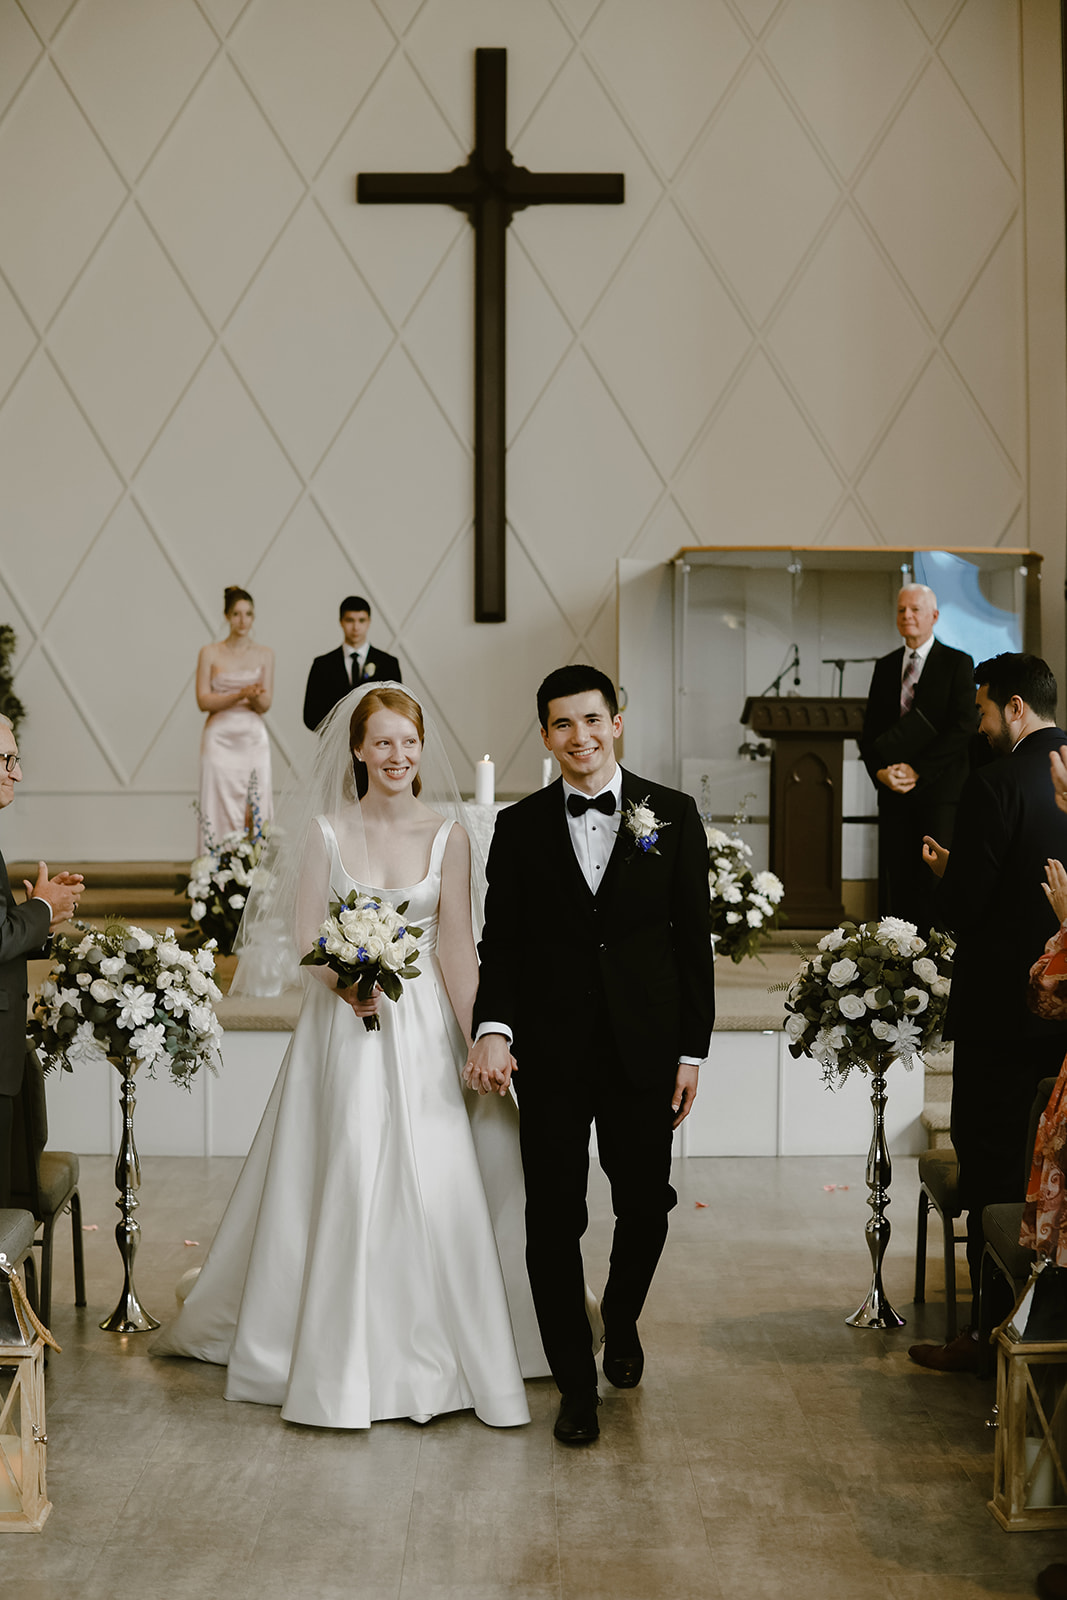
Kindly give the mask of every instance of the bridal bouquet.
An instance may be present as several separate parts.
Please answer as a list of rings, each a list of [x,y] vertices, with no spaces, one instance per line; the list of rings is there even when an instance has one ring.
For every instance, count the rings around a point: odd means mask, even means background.
[[[402,981],[421,975],[413,963],[423,929],[404,922],[408,901],[396,908],[375,896],[353,889],[345,900],[330,901],[328,918],[321,926],[313,949],[301,958],[301,966],[325,965],[337,975],[339,988],[356,987],[359,1000],[370,1000],[376,985],[395,1003],[402,994]],[[363,1017],[366,1031],[381,1028],[378,1016]]]
[[[752,872],[751,849],[739,836],[728,834],[705,822],[705,832],[708,839],[712,937],[716,954],[728,955],[736,964],[750,956],[758,957],[762,933],[778,926],[779,915],[778,906],[784,894],[784,884],[770,871]]]
[[[247,833],[230,832],[216,842],[205,828],[206,853],[192,862],[188,882],[179,879],[179,891],[183,886],[190,901],[190,924],[198,928],[202,939],[214,939],[222,955],[231,953],[250,888],[269,836],[270,823],[260,823],[258,807],[253,804],[251,829]]]
[[[785,1027],[793,1057],[805,1054],[821,1062],[826,1080],[844,1079],[851,1069],[874,1070],[879,1056],[900,1058],[908,1068],[922,1061],[922,1050],[938,1045],[948,1000],[955,946],[951,937],[934,929],[924,941],[912,923],[891,917],[859,925],[847,922],[820,939],[817,954],[805,962],[787,990]]]
[[[193,953],[181,950],[170,928],[161,937],[115,918],[102,931],[77,922],[81,937],[57,935],[52,944],[52,971],[36,998],[27,1033],[41,1054],[46,1070],[58,1066],[70,1072],[77,1061],[118,1058],[155,1076],[159,1063],[185,1088],[202,1065],[217,1071],[221,1033],[213,1007],[222,995],[213,981],[214,942]]]

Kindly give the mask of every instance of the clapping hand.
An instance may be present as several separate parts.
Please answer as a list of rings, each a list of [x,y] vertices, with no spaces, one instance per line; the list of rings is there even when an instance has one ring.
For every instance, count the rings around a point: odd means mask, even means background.
[[[1050,752],[1050,766],[1056,805],[1062,812],[1067,813],[1067,760],[1065,756],[1067,746]]]
[[[943,876],[948,863],[949,851],[930,836],[924,836],[922,851],[923,860],[939,878]]]
[[[77,909],[79,900],[84,887],[83,875],[64,871],[57,874],[50,880],[46,863],[39,860],[37,881],[32,884],[27,880],[23,880],[28,898],[39,898],[45,900],[51,908],[50,930],[71,918]]]
[[[1067,871],[1059,860],[1051,858],[1047,861],[1045,870],[1046,880],[1042,887],[1051,906],[1061,924],[1067,921]]]

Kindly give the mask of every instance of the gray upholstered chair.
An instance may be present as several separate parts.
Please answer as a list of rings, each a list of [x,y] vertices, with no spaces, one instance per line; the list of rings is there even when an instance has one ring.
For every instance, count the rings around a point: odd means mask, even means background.
[[[955,1251],[957,1245],[966,1242],[966,1232],[956,1232],[955,1224],[962,1213],[959,1197],[958,1160],[954,1149],[930,1149],[919,1156],[918,1166],[920,1189],[918,1203],[914,1299],[916,1304],[925,1304],[925,1290],[929,1211],[936,1211],[941,1221],[944,1259],[946,1319],[946,1343],[956,1336],[958,1324]]]
[[[47,1150],[48,1123],[43,1069],[34,1051],[28,1049],[23,1084],[16,1099],[12,1140],[12,1203],[31,1212],[42,1233],[37,1243],[41,1250],[40,1288],[38,1314],[46,1326],[50,1326],[53,1247],[53,1237],[56,1220],[68,1208],[71,1215],[76,1306],[86,1305],[80,1196],[78,1192],[79,1158],[75,1153]]]
[[[36,1226],[34,1216],[27,1210],[11,1208],[0,1208],[0,1254],[4,1255],[9,1265],[21,1268],[29,1297],[36,1310],[37,1294],[36,1269],[32,1254]]]
[[[1024,1200],[984,1207],[982,1218],[984,1242],[980,1273],[979,1298],[979,1346],[984,1353],[995,1322],[994,1303],[998,1279],[1007,1287],[1012,1299],[1020,1293],[1030,1276],[1035,1257],[1034,1252],[1020,1245],[1019,1240],[1026,1191],[1029,1181],[1038,1125],[1057,1081],[1055,1077],[1047,1077],[1039,1083],[1031,1111],[1024,1158],[1021,1192]]]

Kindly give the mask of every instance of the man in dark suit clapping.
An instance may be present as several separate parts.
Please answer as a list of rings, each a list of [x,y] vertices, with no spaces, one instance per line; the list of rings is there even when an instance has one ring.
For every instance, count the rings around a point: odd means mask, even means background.
[[[936,597],[926,585],[908,585],[898,595],[897,627],[906,644],[876,662],[870,687],[860,745],[861,755],[877,789],[879,817],[879,913],[912,921],[924,936],[934,921],[934,882],[922,862],[923,837],[929,834],[950,845],[957,802],[969,772],[968,745],[976,727],[972,657],[937,641],[933,630],[938,617]]]
[[[605,675],[587,666],[567,666],[548,675],[537,696],[543,743],[556,758],[563,778],[500,813],[490,851],[479,986],[473,1015],[477,1036],[464,1077],[482,1092],[508,1089],[514,1052],[526,1196],[527,1264],[544,1348],[562,1397],[555,1435],[566,1444],[589,1443],[599,1435],[596,1369],[589,1336],[580,1240],[585,1230],[590,1128],[595,1121],[600,1162],[610,1181],[615,1225],[608,1280],[603,1297],[605,1376],[617,1387],[634,1387],[644,1366],[636,1325],[659,1258],[676,1196],[670,1182],[672,1131],[688,1114],[696,1094],[699,1065],[708,1052],[714,1007],[707,840],[692,798],[620,769],[613,749],[622,729],[614,687]]]
[[[935,899],[940,922],[957,936],[957,945],[945,1032],[954,1042],[951,1135],[959,1163],[960,1200],[968,1212],[967,1251],[973,1294],[977,1298],[983,1241],[983,1207],[1023,1199],[1024,1150],[1030,1110],[1040,1079],[1058,1073],[1067,1045],[1067,1022],[1039,1019],[1027,1006],[1029,971],[1058,924],[1043,887],[1047,860],[1065,856],[1067,829],[1050,776],[1050,755],[1067,742],[1067,734],[1055,724],[1057,684],[1045,661],[1032,655],[1003,653],[975,668],[980,728],[997,758],[971,775],[960,798],[952,850],[932,836],[925,841],[924,858],[941,881]],[[908,1352],[919,1364],[939,1370],[977,1370],[980,1357],[975,1339],[965,1332],[946,1346],[916,1345]]]
[[[64,872],[49,880],[45,862],[40,862],[36,883],[25,883],[28,899],[20,906],[14,900],[2,854],[0,854],[0,1208],[9,1205],[11,1172],[11,1134],[14,1100],[22,1084],[26,1052],[27,958],[45,944],[51,930],[73,915],[84,884],[81,875]],[[0,715],[0,809],[10,804],[22,775],[16,739],[10,721]]]
[[[348,596],[340,604],[340,623],[344,638],[341,646],[314,659],[307,682],[303,714],[304,723],[311,731],[318,727],[339,700],[360,684],[371,680],[401,682],[401,673],[398,658],[369,644],[371,609],[369,601],[360,596]]]

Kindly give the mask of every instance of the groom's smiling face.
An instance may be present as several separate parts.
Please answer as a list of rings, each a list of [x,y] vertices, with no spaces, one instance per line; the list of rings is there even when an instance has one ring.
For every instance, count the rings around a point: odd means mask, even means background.
[[[541,730],[545,746],[557,759],[564,779],[574,787],[592,794],[599,792],[612,778],[616,766],[614,745],[622,730],[622,716],[613,716],[600,690],[591,690],[549,701],[546,727]]]

